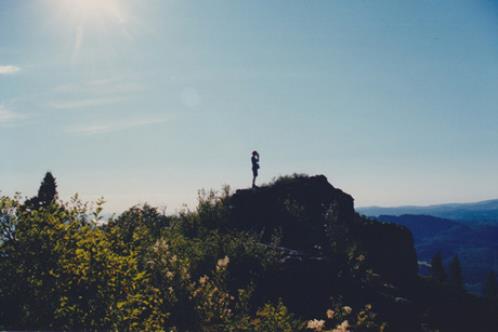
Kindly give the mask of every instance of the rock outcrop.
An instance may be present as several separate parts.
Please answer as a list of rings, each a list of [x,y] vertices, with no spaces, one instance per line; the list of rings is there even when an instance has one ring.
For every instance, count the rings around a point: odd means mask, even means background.
[[[405,325],[416,320],[409,300],[405,300],[404,289],[411,287],[417,278],[417,262],[411,234],[405,227],[365,219],[355,212],[353,197],[330,184],[324,175],[312,176],[297,176],[281,178],[270,185],[255,189],[238,190],[228,201],[230,227],[260,234],[263,242],[281,254],[281,264],[273,271],[264,276],[256,292],[260,294],[261,300],[283,298],[292,310],[305,314],[323,310],[330,302],[329,294],[342,294],[355,304],[373,303],[403,318]]]
[[[368,262],[375,271],[394,283],[403,284],[411,282],[417,276],[417,262],[411,234],[406,228],[365,219],[356,214],[354,207],[354,200],[352,196],[331,185],[323,175],[316,176],[296,176],[279,179],[274,184],[255,189],[237,190],[228,203],[231,213],[231,225],[236,228],[261,233],[263,240],[269,242],[276,237],[280,238],[279,245],[314,257],[322,255],[324,259],[329,259],[327,249],[334,245],[333,241],[347,241],[360,247],[368,253]]]
[[[281,232],[282,240],[282,246],[295,249],[310,250],[324,243],[324,227],[332,216],[338,221],[345,222],[353,220],[355,214],[353,198],[339,189],[334,188],[323,175],[310,177],[302,176],[289,177],[281,179],[270,185],[255,189],[237,190],[230,200],[233,224],[235,227],[259,232],[263,232],[264,237],[268,238],[277,231]]]
[[[412,235],[406,226],[384,223],[361,216],[355,212],[353,197],[331,185],[323,175],[315,176],[294,176],[281,178],[269,185],[260,188],[239,190],[225,201],[228,217],[223,230],[246,231],[260,235],[262,246],[278,254],[278,262],[257,278],[253,300],[256,306],[269,301],[274,302],[281,298],[291,311],[307,318],[317,312],[324,312],[331,302],[340,302],[358,308],[368,303],[373,305],[381,320],[389,321],[390,331],[429,331],[427,324],[436,326],[442,331],[490,330],[485,328],[498,325],[492,306],[482,300],[418,276],[417,260]],[[479,329],[472,328],[472,320],[465,316],[468,311],[479,317]],[[246,271],[237,275],[249,274],[252,267],[248,266]]]

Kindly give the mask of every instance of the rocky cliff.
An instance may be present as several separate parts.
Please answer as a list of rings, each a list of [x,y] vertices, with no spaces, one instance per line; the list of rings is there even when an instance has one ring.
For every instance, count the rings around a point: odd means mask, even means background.
[[[354,200],[352,196],[331,185],[323,175],[316,176],[298,176],[282,178],[271,185],[255,189],[238,190],[229,201],[232,227],[261,233],[263,240],[270,242],[272,238],[280,237],[280,246],[326,260],[331,259],[333,249],[346,244],[356,246],[358,250],[365,252],[366,260],[372,269],[393,282],[404,284],[413,281],[417,274],[417,262],[411,234],[405,227],[368,220],[357,215],[354,209]]]
[[[281,264],[262,278],[256,291],[261,300],[283,298],[291,309],[302,314],[308,314],[322,310],[330,304],[331,293],[347,298],[350,304],[373,303],[383,311],[403,320],[404,329],[411,325],[416,326],[417,319],[410,300],[406,299],[405,290],[412,288],[417,278],[417,262],[411,233],[402,226],[381,223],[363,218],[356,213],[352,196],[331,185],[323,175],[313,176],[296,176],[281,178],[270,185],[259,188],[238,190],[227,202],[230,218],[230,227],[260,234],[262,241],[281,254]],[[393,317],[387,317],[391,322]]]

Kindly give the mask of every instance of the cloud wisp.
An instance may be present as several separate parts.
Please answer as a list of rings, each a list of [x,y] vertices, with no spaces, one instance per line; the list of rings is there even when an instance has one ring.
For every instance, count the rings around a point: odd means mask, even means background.
[[[95,80],[79,83],[71,83],[59,85],[54,88],[54,92],[59,93],[80,93],[82,92],[92,94],[126,94],[143,91],[144,87],[139,83],[132,80],[120,79],[112,78],[114,79],[101,79]]]
[[[78,99],[72,99],[53,101],[50,104],[50,106],[56,109],[72,109],[85,108],[96,107],[114,104],[124,101],[124,98],[118,97],[96,97],[98,98]]]
[[[68,109],[89,108],[117,104],[128,100],[132,94],[143,91],[144,87],[139,83],[132,80],[127,80],[123,78],[105,78],[106,79],[90,80],[92,81],[70,83],[56,86],[53,90],[57,96],[49,103],[50,107],[57,109]]]
[[[4,106],[0,104],[0,124],[9,124],[19,120],[25,119],[26,117],[27,116],[12,111],[8,109]]]
[[[143,119],[134,119],[123,121],[115,121],[107,123],[86,125],[82,126],[70,127],[66,129],[66,132],[77,135],[94,135],[103,134],[120,131],[157,124],[160,124],[166,122],[166,118],[147,118]]]
[[[0,65],[0,75],[14,74],[15,73],[19,71],[20,69],[19,67],[11,65]]]

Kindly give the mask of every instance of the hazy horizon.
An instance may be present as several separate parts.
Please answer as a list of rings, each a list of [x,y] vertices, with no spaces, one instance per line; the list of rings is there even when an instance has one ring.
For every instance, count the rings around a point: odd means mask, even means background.
[[[490,199],[486,199],[477,201],[472,201],[450,202],[444,202],[432,204],[424,205],[407,205],[385,206],[379,206],[375,205],[367,206],[355,206],[355,208],[399,208],[412,207],[416,208],[421,207],[429,207],[445,205],[464,205],[468,204],[470,205],[479,203],[490,202],[498,201],[498,198],[488,198]]]
[[[498,4],[492,1],[303,1],[218,1],[210,2],[114,0],[0,0],[0,145],[3,155],[0,165],[0,194],[34,196],[45,172],[51,170],[57,179],[60,197],[66,199],[77,191],[85,201],[105,197],[107,211],[121,211],[143,201],[175,212],[183,203],[194,204],[199,188],[218,189],[226,183],[235,189],[251,186],[250,152],[255,149],[261,153],[260,183],[291,173],[324,174],[331,184],[353,195],[357,207],[415,205],[473,202],[498,198],[498,111],[498,44],[496,40]]]

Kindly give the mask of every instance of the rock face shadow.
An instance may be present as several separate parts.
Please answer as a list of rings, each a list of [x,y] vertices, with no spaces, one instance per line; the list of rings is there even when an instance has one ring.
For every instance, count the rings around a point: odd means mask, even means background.
[[[331,185],[323,175],[316,176],[297,176],[282,178],[270,185],[255,189],[245,189],[237,190],[227,203],[230,216],[229,227],[260,234],[262,242],[270,246],[275,246],[281,257],[281,265],[263,277],[256,292],[262,300],[270,298],[274,299],[283,298],[291,310],[305,315],[323,311],[330,303],[330,294],[345,294],[359,305],[373,302],[394,312],[406,322],[415,322],[416,318],[408,308],[399,310],[400,306],[394,299],[404,297],[402,289],[412,289],[417,277],[417,260],[410,232],[404,227],[372,221],[359,216],[354,209],[354,200],[352,196]],[[357,261],[365,257],[351,257],[365,251],[367,257],[360,270],[354,271]],[[371,278],[364,273],[369,269],[374,271]]]

